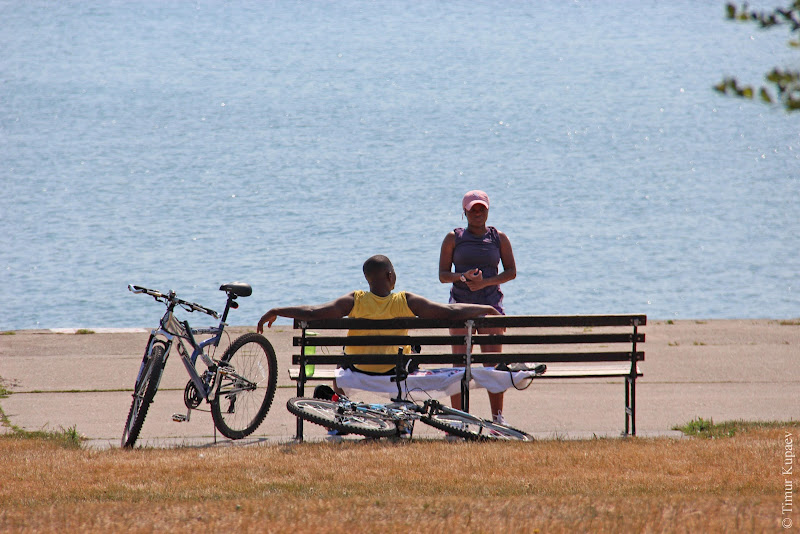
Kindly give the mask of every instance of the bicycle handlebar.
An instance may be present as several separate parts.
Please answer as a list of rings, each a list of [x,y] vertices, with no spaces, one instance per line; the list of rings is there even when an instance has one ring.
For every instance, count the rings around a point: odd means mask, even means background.
[[[207,314],[215,318],[219,318],[220,316],[217,312],[196,303],[185,301],[176,297],[174,291],[171,291],[166,295],[158,291],[142,287],[128,284],[128,289],[132,292],[138,294],[143,293],[153,297],[157,301],[164,303],[170,302],[180,306],[184,309],[190,312],[199,311]]]

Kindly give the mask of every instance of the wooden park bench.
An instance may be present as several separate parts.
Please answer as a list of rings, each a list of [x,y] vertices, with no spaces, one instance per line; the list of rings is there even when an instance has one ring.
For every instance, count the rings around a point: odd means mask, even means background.
[[[636,435],[636,379],[643,375],[638,363],[644,360],[644,353],[639,347],[645,340],[645,334],[638,329],[646,324],[646,315],[509,316],[490,316],[461,321],[435,319],[403,318],[389,320],[341,319],[306,321],[295,320],[294,328],[300,330],[300,335],[293,337],[293,345],[300,350],[292,357],[293,368],[289,370],[290,378],[296,381],[297,397],[305,396],[305,386],[307,381],[332,381],[336,366],[351,364],[396,364],[400,370],[400,355],[386,354],[345,355],[342,350],[345,345],[379,345],[420,347],[422,352],[412,355],[414,361],[425,367],[443,367],[455,364],[465,366],[465,375],[462,384],[462,410],[469,411],[469,382],[472,365],[486,363],[543,363],[547,365],[546,373],[536,379],[623,378],[625,387],[625,435]],[[409,336],[347,336],[348,329],[409,329]],[[503,353],[489,353],[473,352],[472,347],[482,344],[503,344]],[[476,328],[507,328],[503,335],[488,335],[473,333]],[[303,440],[303,421],[298,417],[296,440]],[[452,336],[449,328],[466,328],[467,335]],[[466,354],[452,354],[452,345],[466,346]],[[306,375],[306,365],[314,365],[312,376]],[[329,353],[321,353],[320,348],[328,348]]]

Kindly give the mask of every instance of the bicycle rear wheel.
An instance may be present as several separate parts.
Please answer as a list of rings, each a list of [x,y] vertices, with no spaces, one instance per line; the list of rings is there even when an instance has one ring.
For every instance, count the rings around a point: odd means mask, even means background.
[[[158,388],[165,363],[164,359],[165,349],[163,344],[157,342],[152,348],[148,359],[134,389],[133,398],[121,440],[121,447],[131,448],[134,446],[142,427],[145,418]]]
[[[479,441],[502,440],[534,441],[533,437],[523,431],[507,426],[465,414],[456,413],[445,409],[434,410],[429,414],[420,418],[423,422],[447,433],[467,439]]]
[[[269,410],[275,394],[277,378],[277,361],[273,347],[264,336],[254,333],[248,333],[236,339],[226,351],[220,363],[221,370],[214,399],[211,403],[212,418],[217,429],[225,436],[231,439],[240,439],[252,434],[263,421]]]
[[[287,409],[295,415],[303,419],[330,429],[334,429],[344,433],[355,434],[373,438],[390,437],[397,435],[398,431],[394,421],[385,419],[377,415],[352,409],[345,405],[329,400],[294,397],[287,402]]]

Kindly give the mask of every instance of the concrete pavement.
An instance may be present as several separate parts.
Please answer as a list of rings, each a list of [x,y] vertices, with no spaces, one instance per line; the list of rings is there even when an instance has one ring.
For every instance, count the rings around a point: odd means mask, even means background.
[[[644,377],[637,382],[637,435],[680,435],[670,429],[698,417],[715,420],[800,420],[800,321],[743,320],[683,321],[652,321],[646,327]],[[0,399],[0,407],[11,425],[27,430],[74,428],[94,447],[117,447],[130,404],[131,390],[148,334],[145,329],[82,334],[41,330],[0,334],[0,385],[12,394]],[[624,387],[621,379],[540,380],[527,390],[507,392],[505,414],[509,423],[542,438],[568,438],[619,435],[624,427]],[[215,433],[210,413],[194,410],[190,422],[174,423],[170,415],[185,412],[182,396],[188,376],[174,354],[168,362],[160,389],[146,419],[138,444],[153,446],[232,444]],[[289,377],[292,329],[279,325],[266,333],[278,353],[279,386],[273,406],[262,425],[250,439],[232,443],[281,443],[293,440],[296,420],[285,408],[286,401],[296,393]],[[486,395],[478,389],[471,394],[472,412],[488,418],[489,411]],[[324,438],[323,428],[305,423],[306,438],[311,440]],[[442,437],[442,433],[421,424],[416,427],[416,436]],[[236,327],[229,329],[232,338],[254,328]],[[0,425],[0,433],[11,430]]]

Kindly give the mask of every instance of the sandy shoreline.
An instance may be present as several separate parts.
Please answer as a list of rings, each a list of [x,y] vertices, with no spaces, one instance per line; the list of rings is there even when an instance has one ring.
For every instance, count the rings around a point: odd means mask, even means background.
[[[699,417],[715,420],[800,420],[800,321],[760,320],[699,320],[651,321],[642,329],[646,333],[644,376],[637,384],[637,429],[640,436],[673,434],[672,427]],[[117,446],[129,405],[131,389],[147,336],[147,329],[96,329],[94,334],[74,334],[72,329],[57,330],[22,330],[0,336],[0,385],[12,394],[0,399],[0,407],[11,424],[26,430],[73,428],[87,437],[93,446]],[[615,436],[624,428],[624,392],[622,380],[546,380],[525,391],[513,391],[506,395],[506,415],[511,423],[539,437]],[[173,423],[171,413],[184,412],[182,394],[187,378],[184,368],[174,359],[169,360],[161,387],[142,431],[142,441],[154,445],[213,442],[214,434],[209,413],[195,411],[189,423]],[[295,421],[285,408],[285,401],[295,394],[288,376],[294,331],[290,327],[279,325],[265,333],[279,355],[279,389],[272,409],[252,440],[263,442],[284,442],[294,437]],[[488,415],[487,397],[478,390],[473,396],[473,413]],[[322,437],[319,427],[307,425],[307,437]],[[254,327],[233,327],[228,329],[233,337]]]

